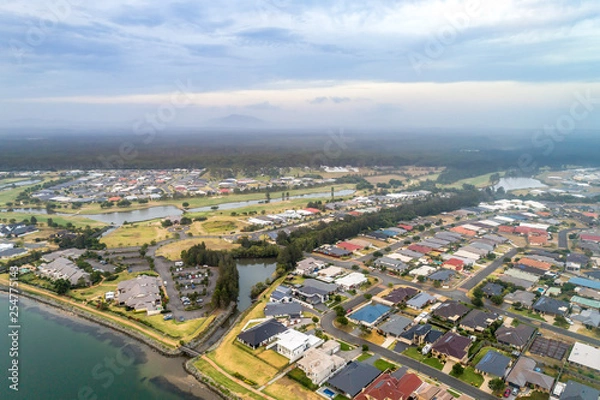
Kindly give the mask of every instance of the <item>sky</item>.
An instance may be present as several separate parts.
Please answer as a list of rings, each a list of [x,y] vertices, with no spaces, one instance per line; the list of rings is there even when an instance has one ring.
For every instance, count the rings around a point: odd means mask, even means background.
[[[600,1],[589,0],[332,0],[158,1],[5,0],[0,3],[0,120],[4,126],[130,127],[143,120],[165,127],[193,127],[222,123],[221,117],[241,115],[260,119],[265,126],[296,128],[326,126],[395,128],[534,129],[559,124],[570,118],[578,129],[596,129],[600,122]]]

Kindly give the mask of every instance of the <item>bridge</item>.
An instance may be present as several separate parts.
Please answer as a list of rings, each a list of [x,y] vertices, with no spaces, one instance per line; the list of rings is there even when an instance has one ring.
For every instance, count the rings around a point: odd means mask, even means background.
[[[191,348],[184,346],[180,346],[179,349],[180,351],[188,356],[192,357],[198,357],[202,354],[201,353]]]

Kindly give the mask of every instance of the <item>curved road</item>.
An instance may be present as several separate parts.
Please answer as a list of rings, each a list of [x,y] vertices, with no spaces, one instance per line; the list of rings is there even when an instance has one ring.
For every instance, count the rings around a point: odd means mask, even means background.
[[[333,336],[349,343],[360,346],[364,344],[368,345],[370,350],[385,358],[410,368],[433,378],[467,395],[479,400],[497,400],[496,397],[481,390],[473,386],[463,382],[427,365],[408,357],[354,336],[334,327],[333,322],[336,317],[336,313],[332,311],[324,315],[321,320],[321,324],[324,331]],[[351,302],[355,300],[362,300],[354,298]]]

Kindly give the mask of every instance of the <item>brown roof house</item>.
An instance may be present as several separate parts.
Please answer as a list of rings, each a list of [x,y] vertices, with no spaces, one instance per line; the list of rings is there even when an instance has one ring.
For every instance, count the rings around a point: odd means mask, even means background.
[[[435,342],[431,350],[433,354],[441,358],[445,358],[457,362],[465,362],[467,358],[469,348],[471,344],[471,340],[452,331],[448,331],[444,336]]]
[[[436,309],[434,310],[432,314],[442,320],[450,321],[455,323],[470,311],[468,307],[461,303],[457,301],[450,300],[443,303]]]

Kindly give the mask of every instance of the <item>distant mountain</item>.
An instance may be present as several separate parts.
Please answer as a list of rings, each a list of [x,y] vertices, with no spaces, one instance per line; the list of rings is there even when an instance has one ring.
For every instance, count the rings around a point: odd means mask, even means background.
[[[263,127],[267,125],[267,122],[261,119],[254,117],[246,115],[236,114],[232,114],[225,117],[211,119],[207,121],[206,125],[214,127],[237,127],[242,128]]]

